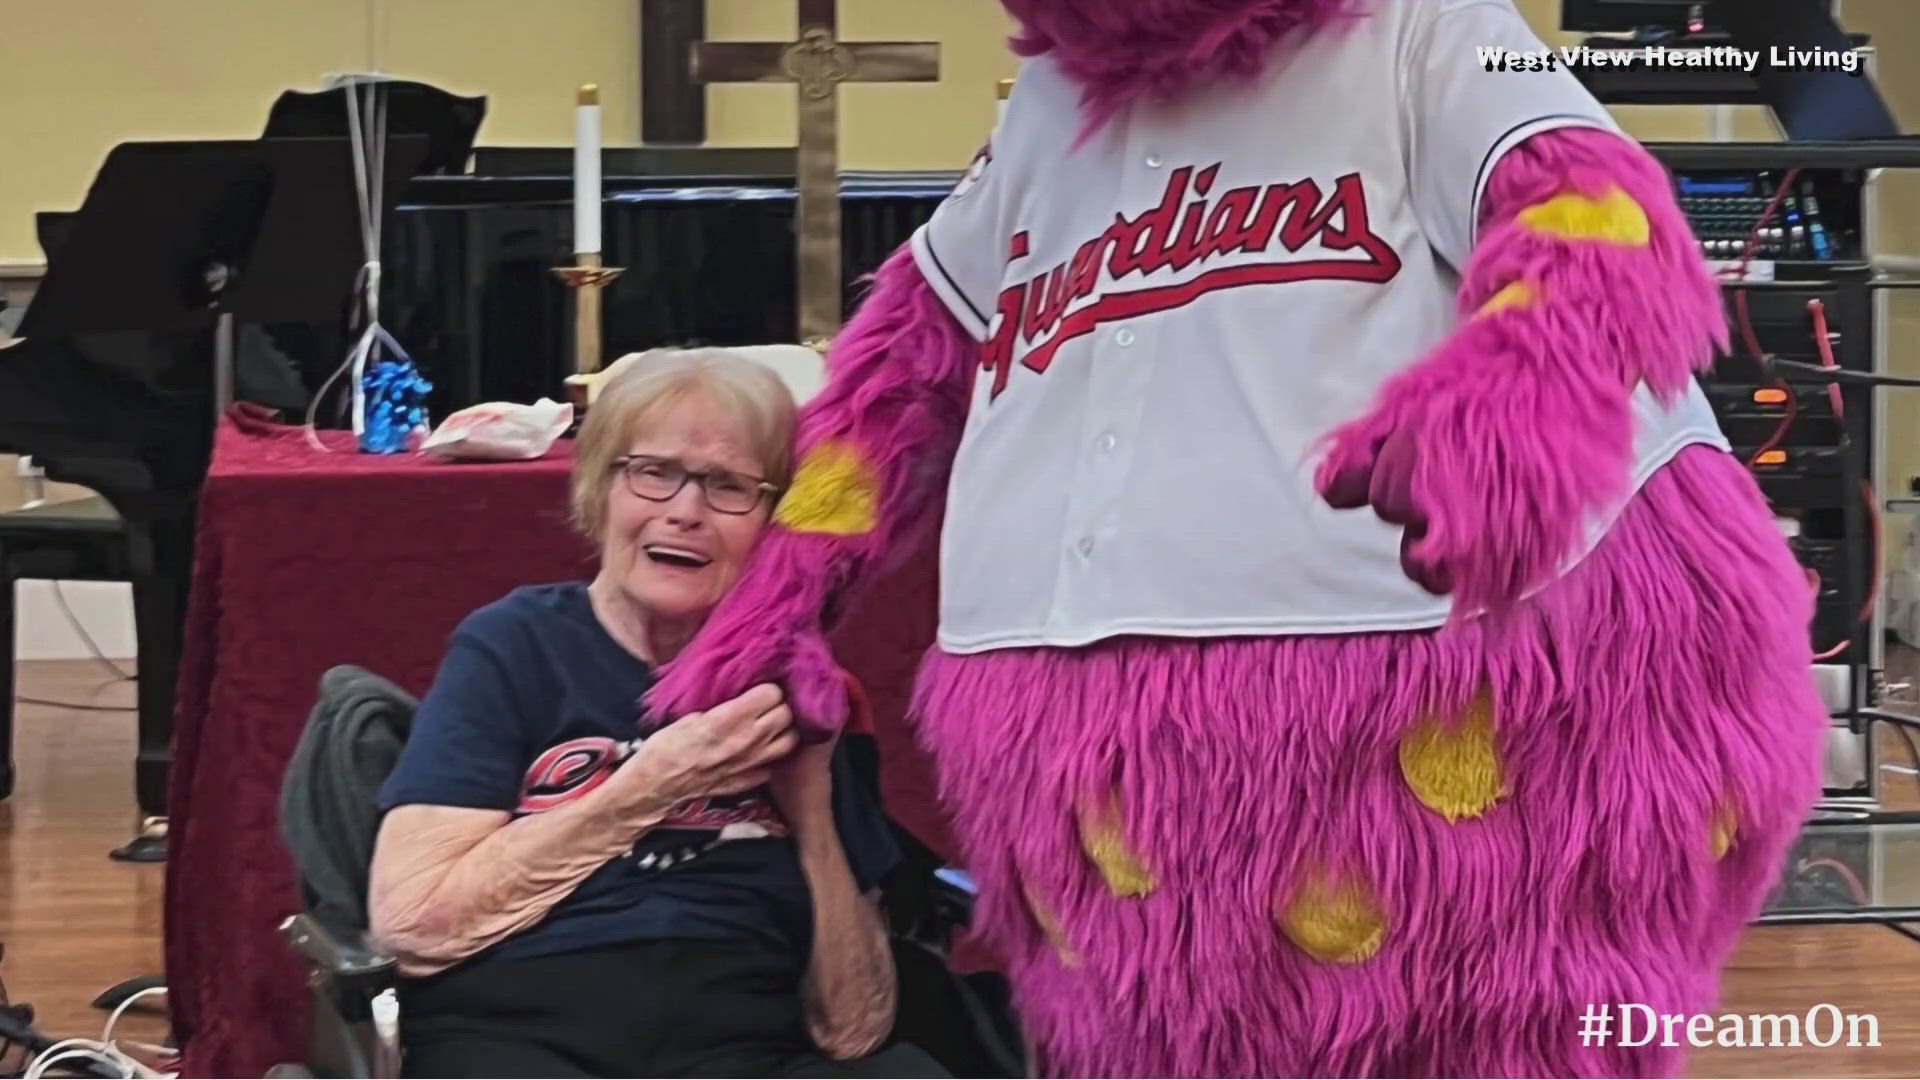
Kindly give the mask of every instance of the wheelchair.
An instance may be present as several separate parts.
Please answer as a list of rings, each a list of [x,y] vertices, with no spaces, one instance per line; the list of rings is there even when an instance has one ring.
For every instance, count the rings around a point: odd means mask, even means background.
[[[280,932],[307,969],[309,1007],[307,1061],[274,1067],[269,1077],[385,1078],[401,1076],[396,960],[371,947],[364,922],[325,904],[316,882],[340,882],[343,866],[363,883],[377,820],[368,786],[391,769],[411,716],[412,698],[364,669],[343,666],[329,671],[321,681],[322,708],[317,707],[301,745],[333,738],[336,753],[296,753],[283,788],[281,823],[283,836],[351,835],[356,845],[352,853],[291,843],[306,909],[282,922]],[[958,973],[948,963],[949,948],[969,922],[974,898],[972,883],[896,822],[890,822],[905,858],[881,889],[900,988],[894,1041],[914,1043],[956,1077],[1022,1077],[1030,1075],[1005,978],[993,973]],[[392,705],[382,737],[348,736],[315,730],[332,713],[323,704],[345,684],[371,680],[386,688]],[[295,786],[332,783],[338,794],[343,770],[355,774],[348,782],[367,792],[367,806],[341,806],[324,798],[295,798]],[[862,780],[878,792],[879,756],[871,736],[850,734],[842,738]]]

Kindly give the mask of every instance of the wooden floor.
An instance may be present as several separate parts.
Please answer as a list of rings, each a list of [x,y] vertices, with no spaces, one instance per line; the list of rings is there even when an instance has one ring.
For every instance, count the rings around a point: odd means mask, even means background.
[[[42,1030],[54,1035],[98,1037],[105,1015],[88,1007],[93,995],[123,978],[160,970],[162,868],[111,863],[105,853],[127,840],[135,818],[130,776],[134,723],[132,711],[96,712],[23,703],[18,710],[16,749],[19,779],[13,799],[0,806],[0,972],[11,1000],[34,1003]],[[1751,929],[1726,972],[1721,1011],[1741,1014],[1800,1013],[1826,1002],[1849,1014],[1875,1014],[1881,1047],[1819,1047],[1699,1050],[1691,1059],[1689,1074],[1701,1077],[1920,1077],[1920,945],[1879,927]],[[18,691],[22,696],[123,707],[132,705],[132,690],[92,662],[24,662]],[[123,1021],[119,1034],[152,1042],[164,1037],[164,1022],[150,1016]],[[1914,777],[1888,776],[1889,796],[1920,805]]]
[[[136,819],[131,770],[134,748],[133,683],[119,681],[94,662],[22,662],[17,689],[19,696],[125,709],[121,711],[84,711],[22,702],[15,711],[16,786],[12,798],[0,805],[0,975],[10,1001],[34,1004],[38,1029],[54,1037],[99,1038],[108,1015],[89,1007],[93,996],[126,978],[161,972],[162,866],[113,863],[107,853],[132,837]],[[130,1013],[115,1028],[115,1037],[158,1042],[167,1034],[159,1016]]]

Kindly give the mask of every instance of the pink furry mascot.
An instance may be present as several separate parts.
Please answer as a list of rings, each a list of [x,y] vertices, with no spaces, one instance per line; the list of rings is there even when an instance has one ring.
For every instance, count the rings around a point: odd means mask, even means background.
[[[889,262],[829,358],[830,384],[806,411],[800,473],[746,578],[648,702],[674,716],[777,679],[817,738],[832,734],[847,706],[823,633],[852,590],[942,512],[941,636],[922,669],[914,713],[980,894],[976,927],[1004,959],[1043,1071],[1070,1076],[1657,1075],[1680,1069],[1678,1048],[1583,1045],[1578,1016],[1589,1003],[1641,1003],[1664,1015],[1711,1010],[1721,961],[1776,879],[1785,848],[1817,792],[1822,709],[1809,680],[1809,590],[1749,476],[1729,454],[1693,377],[1725,335],[1718,293],[1661,168],[1563,70],[1489,70],[1481,48],[1542,49],[1506,0],[1008,0],[1027,62],[994,139],[932,222]]]

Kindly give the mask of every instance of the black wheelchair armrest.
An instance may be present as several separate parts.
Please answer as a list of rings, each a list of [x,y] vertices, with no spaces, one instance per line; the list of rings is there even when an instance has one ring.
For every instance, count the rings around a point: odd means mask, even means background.
[[[333,983],[336,990],[342,997],[373,996],[394,984],[398,960],[373,948],[363,932],[338,930],[327,927],[305,912],[285,919],[279,928],[292,947],[310,963],[315,973]]]

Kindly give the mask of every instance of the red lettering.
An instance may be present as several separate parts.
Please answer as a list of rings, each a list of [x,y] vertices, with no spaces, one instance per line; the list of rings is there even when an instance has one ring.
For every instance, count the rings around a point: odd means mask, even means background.
[[[1098,286],[1102,259],[1107,239],[1103,236],[1087,243],[1077,251],[1072,265],[1073,299],[1081,299],[1092,294]]]
[[[1253,187],[1242,187],[1225,193],[1206,224],[1202,257],[1231,253],[1244,247],[1253,235],[1253,220],[1260,189]]]
[[[1371,230],[1363,178],[1357,173],[1349,173],[1337,179],[1335,199],[1341,210],[1341,227],[1337,230],[1322,227],[1320,243],[1331,250],[1344,251],[1360,247],[1377,263],[1390,266],[1397,272],[1400,262],[1390,245]]]
[[[1007,385],[1027,286],[1023,284],[1007,288],[1000,294],[997,311],[997,328],[982,350],[981,369],[992,373],[992,386],[989,399],[997,398]]]
[[[1272,184],[1260,202],[1260,214],[1246,231],[1246,238],[1239,243],[1241,252],[1264,252],[1273,245],[1273,233],[1281,224],[1281,215],[1305,194],[1300,189],[1300,184]],[[1319,193],[1316,189],[1312,197],[1319,201]]]
[[[1194,192],[1203,197],[1190,203],[1181,224],[1178,237],[1167,258],[1168,265],[1177,270],[1184,269],[1202,257],[1204,253],[1201,241],[1203,228],[1210,202],[1207,198],[1219,169],[1217,164],[1202,171],[1194,181]]]
[[[1124,247],[1116,252],[1110,266],[1111,274],[1116,280],[1133,273],[1152,274],[1167,266],[1169,244],[1192,171],[1191,167],[1181,167],[1171,176],[1160,204],[1137,219],[1125,222],[1129,234]]]
[[[1280,239],[1283,247],[1290,252],[1298,251],[1313,239],[1314,235],[1324,227],[1326,220],[1313,212],[1316,206],[1322,206],[1321,190],[1311,180],[1294,186],[1285,222],[1280,231]]]
[[[1035,372],[1046,372],[1061,346],[1109,322],[1180,308],[1207,293],[1241,287],[1322,279],[1384,283],[1395,278],[1403,265],[1389,244],[1371,230],[1363,178],[1357,173],[1342,175],[1326,199],[1315,181],[1233,188],[1215,199],[1210,196],[1221,166],[1214,164],[1194,175],[1192,167],[1175,169],[1157,206],[1131,219],[1117,212],[1103,234],[1081,245],[1069,260],[1000,293],[993,336],[983,345],[981,369],[993,373],[990,401],[1008,386],[1016,343],[1031,346],[1019,364]],[[1311,258],[1299,261],[1242,263],[1217,269],[1185,282],[1107,293],[1090,304],[1072,305],[1098,292],[1103,270],[1117,282],[1130,274],[1149,276],[1165,268],[1182,269],[1214,256],[1268,251],[1276,236],[1288,252],[1297,252],[1316,241],[1329,252],[1362,250],[1366,259]],[[1030,255],[1030,234],[1021,231],[1010,240],[1010,261]],[[1195,199],[1186,200],[1190,181]]]
[[[1026,301],[1020,329],[1021,334],[1028,342],[1037,339],[1048,327],[1044,319],[1044,312],[1048,305],[1047,284],[1045,274],[1028,281]]]
[[[1182,270],[1199,259],[1202,254],[1201,236],[1208,204],[1204,201],[1198,201],[1191,204],[1183,220],[1182,227],[1168,259],[1169,265],[1176,270]]]
[[[1047,299],[1041,313],[1041,323],[1045,331],[1050,331],[1057,327],[1073,297],[1070,288],[1071,282],[1068,276],[1068,264],[1062,264],[1052,270],[1048,278],[1045,294]]]

